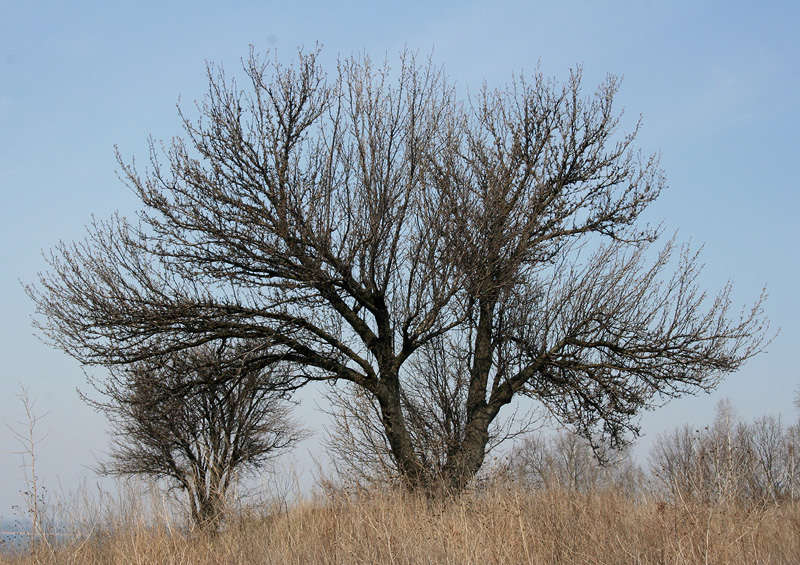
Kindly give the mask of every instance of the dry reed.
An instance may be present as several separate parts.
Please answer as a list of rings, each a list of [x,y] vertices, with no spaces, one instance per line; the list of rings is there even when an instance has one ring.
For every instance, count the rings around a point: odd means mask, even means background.
[[[30,553],[3,556],[3,564],[193,564],[319,564],[530,563],[617,563],[672,564],[716,563],[737,564],[800,563],[800,508],[797,504],[713,505],[685,500],[669,503],[649,498],[633,498],[616,489],[597,489],[580,494],[553,486],[529,491],[511,483],[470,492],[454,500],[435,501],[392,491],[355,495],[333,494],[295,503],[286,513],[239,514],[222,533],[193,535],[169,526],[168,516],[150,513],[147,517],[117,508],[116,513],[105,510],[104,524],[93,523],[91,535],[49,546],[41,543]]]

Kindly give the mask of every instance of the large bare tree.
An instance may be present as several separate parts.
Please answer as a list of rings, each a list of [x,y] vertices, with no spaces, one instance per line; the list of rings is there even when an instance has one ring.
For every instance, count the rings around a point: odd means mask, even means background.
[[[292,363],[298,380],[350,381],[378,404],[384,434],[400,474],[411,488],[462,488],[483,463],[491,424],[515,397],[529,396],[582,434],[616,444],[636,432],[637,411],[671,396],[711,388],[763,347],[764,325],[760,299],[740,315],[731,314],[728,288],[710,299],[696,287],[697,262],[689,251],[677,252],[673,241],[654,251],[658,231],[636,221],[664,186],[657,158],[640,156],[634,145],[636,131],[619,132],[619,115],[611,108],[619,80],[609,76],[592,95],[582,93],[580,71],[561,84],[537,74],[497,90],[485,88],[464,101],[440,68],[406,53],[395,67],[373,65],[367,57],[340,60],[336,74],[328,78],[312,51],[288,67],[253,56],[245,63],[246,89],[214,67],[209,69],[209,90],[196,119],[184,115],[184,136],[163,147],[153,143],[147,172],[120,158],[122,176],[143,202],[137,223],[118,218],[91,226],[85,242],[58,245],[49,257],[50,269],[29,292],[39,307],[41,329],[58,346],[85,364],[125,365],[230,336],[271,342],[263,360]],[[431,473],[414,441],[403,399],[416,379],[411,365],[441,338],[448,342],[446,364],[463,369],[454,398],[462,402],[464,423],[438,471]]]
[[[142,476],[166,481],[168,487],[184,493],[192,523],[203,528],[215,528],[224,516],[228,496],[243,474],[260,468],[265,462],[301,439],[303,432],[291,418],[286,388],[292,385],[284,380],[279,364],[262,365],[252,357],[264,346],[250,342],[228,342],[224,340],[172,353],[156,356],[130,364],[114,366],[107,378],[89,381],[102,396],[98,399],[83,396],[87,402],[108,417],[112,427],[112,447],[108,459],[98,469],[104,474],[123,476]]]

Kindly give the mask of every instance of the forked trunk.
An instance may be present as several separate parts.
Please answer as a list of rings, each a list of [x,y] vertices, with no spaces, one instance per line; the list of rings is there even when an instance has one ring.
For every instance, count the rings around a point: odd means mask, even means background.
[[[404,487],[411,492],[421,493],[430,498],[457,495],[463,491],[481,468],[486,454],[486,448],[489,442],[489,427],[492,420],[486,409],[476,410],[466,427],[464,438],[447,460],[443,468],[438,469],[426,467],[418,454],[406,424],[398,394],[379,400],[384,428]]]

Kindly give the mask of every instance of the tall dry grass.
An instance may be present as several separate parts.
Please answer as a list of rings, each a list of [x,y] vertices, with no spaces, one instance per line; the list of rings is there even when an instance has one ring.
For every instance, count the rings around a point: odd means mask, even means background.
[[[682,499],[670,503],[653,498],[628,495],[616,488],[594,489],[580,494],[553,485],[533,490],[508,482],[470,492],[452,501],[432,501],[390,490],[349,495],[339,492],[298,502],[282,513],[243,511],[229,521],[227,529],[219,534],[194,534],[170,526],[169,513],[143,512],[143,505],[130,507],[127,503],[104,509],[98,516],[75,526],[92,528],[88,535],[50,545],[41,543],[30,553],[2,556],[3,564],[236,564],[479,563],[554,563],[739,564],[800,563],[800,507],[796,503],[770,504],[711,504]]]

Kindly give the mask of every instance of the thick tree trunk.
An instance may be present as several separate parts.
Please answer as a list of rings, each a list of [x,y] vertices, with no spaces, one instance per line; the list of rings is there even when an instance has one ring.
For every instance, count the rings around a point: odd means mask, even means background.
[[[448,456],[442,469],[428,468],[422,461],[407,427],[401,399],[399,375],[396,371],[382,371],[381,385],[375,392],[380,406],[383,425],[399,472],[407,489],[416,492],[422,492],[431,497],[451,496],[462,492],[478,472],[483,464],[490,438],[489,429],[501,405],[508,401],[487,405],[487,388],[493,364],[494,347],[493,334],[493,321],[497,298],[491,295],[482,300],[479,307],[479,316],[474,339],[474,355],[470,369],[469,384],[466,401],[466,419],[463,439]]]
[[[463,441],[458,450],[449,458],[442,472],[442,486],[448,494],[456,494],[462,492],[480,469],[484,461],[486,453],[486,448],[489,442],[489,427],[492,420],[487,415],[485,410],[481,410],[479,414],[474,415],[467,425]]]
[[[388,377],[384,376],[383,383],[376,395],[381,409],[382,423],[400,474],[406,488],[415,492],[428,490],[430,486],[430,475],[424,467],[417,453],[405,422],[399,389],[399,381],[397,375],[392,375]]]
[[[462,491],[482,466],[486,453],[486,447],[489,441],[489,426],[494,418],[487,409],[486,397],[487,387],[494,349],[492,336],[494,311],[497,297],[491,296],[480,301],[478,322],[475,335],[473,364],[470,370],[470,380],[466,404],[466,424],[463,441],[457,451],[449,457],[444,469],[442,478],[446,489],[454,493]]]

